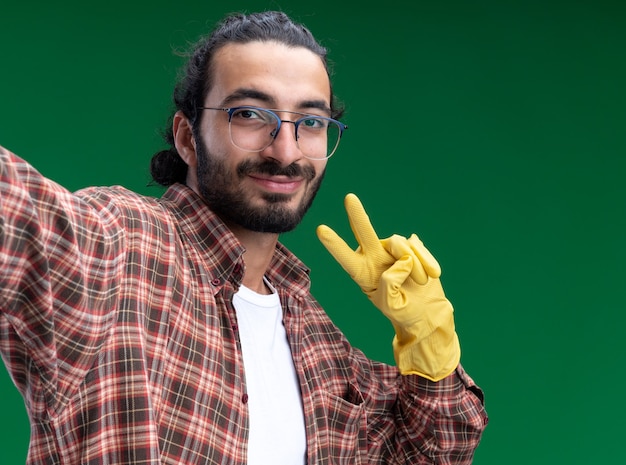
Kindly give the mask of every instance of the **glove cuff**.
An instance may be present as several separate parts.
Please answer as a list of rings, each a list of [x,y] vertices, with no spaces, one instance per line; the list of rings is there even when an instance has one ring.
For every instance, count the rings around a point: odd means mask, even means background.
[[[400,342],[400,338],[396,335],[393,341],[393,349],[396,363],[402,375],[417,375],[436,382],[450,375],[459,364],[461,352],[458,336],[454,330],[450,332],[439,330],[426,338],[419,340],[410,338],[405,343]]]

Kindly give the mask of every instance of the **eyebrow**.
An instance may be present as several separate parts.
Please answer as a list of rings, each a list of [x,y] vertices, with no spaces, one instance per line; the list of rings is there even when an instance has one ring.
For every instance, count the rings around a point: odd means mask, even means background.
[[[239,88],[226,97],[222,102],[222,106],[228,106],[232,103],[244,99],[252,99],[261,101],[270,106],[275,106],[275,99],[267,93],[251,88]],[[298,103],[297,109],[300,110],[312,108],[317,109],[330,114],[331,110],[325,101],[321,100],[304,100]]]

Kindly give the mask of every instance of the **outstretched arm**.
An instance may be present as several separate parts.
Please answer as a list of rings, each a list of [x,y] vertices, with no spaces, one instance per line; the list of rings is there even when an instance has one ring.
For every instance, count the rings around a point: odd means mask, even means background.
[[[44,415],[50,410],[58,409],[72,394],[92,364],[115,316],[112,311],[115,305],[118,270],[123,262],[117,258],[122,255],[123,235],[116,232],[117,217],[113,212],[99,214],[87,204],[57,184],[45,178],[26,162],[0,146],[0,352],[9,372],[25,399],[31,416]]]

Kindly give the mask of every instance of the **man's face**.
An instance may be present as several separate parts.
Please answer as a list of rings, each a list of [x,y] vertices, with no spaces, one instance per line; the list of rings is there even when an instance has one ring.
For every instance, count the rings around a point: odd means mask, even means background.
[[[197,160],[197,189],[211,208],[230,225],[261,232],[280,233],[294,229],[309,208],[322,181],[327,160],[312,160],[305,158],[296,143],[293,125],[285,122],[273,143],[260,152],[244,151],[233,145],[230,139],[228,127],[228,115],[224,111],[203,110],[199,133],[195,137]],[[213,86],[205,101],[205,106],[219,108],[246,105],[326,116],[330,116],[330,85],[324,65],[319,57],[305,48],[287,46],[273,42],[253,42],[246,44],[229,44],[217,52],[213,64]],[[276,112],[284,120],[294,120],[293,114]]]

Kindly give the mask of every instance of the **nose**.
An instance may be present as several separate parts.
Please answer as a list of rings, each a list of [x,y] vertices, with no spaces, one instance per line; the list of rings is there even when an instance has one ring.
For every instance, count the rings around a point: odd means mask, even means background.
[[[297,143],[295,132],[295,124],[293,121],[285,120],[281,120],[281,125],[272,143],[265,149],[261,152],[262,156],[272,159],[284,166],[287,166],[304,157]]]

